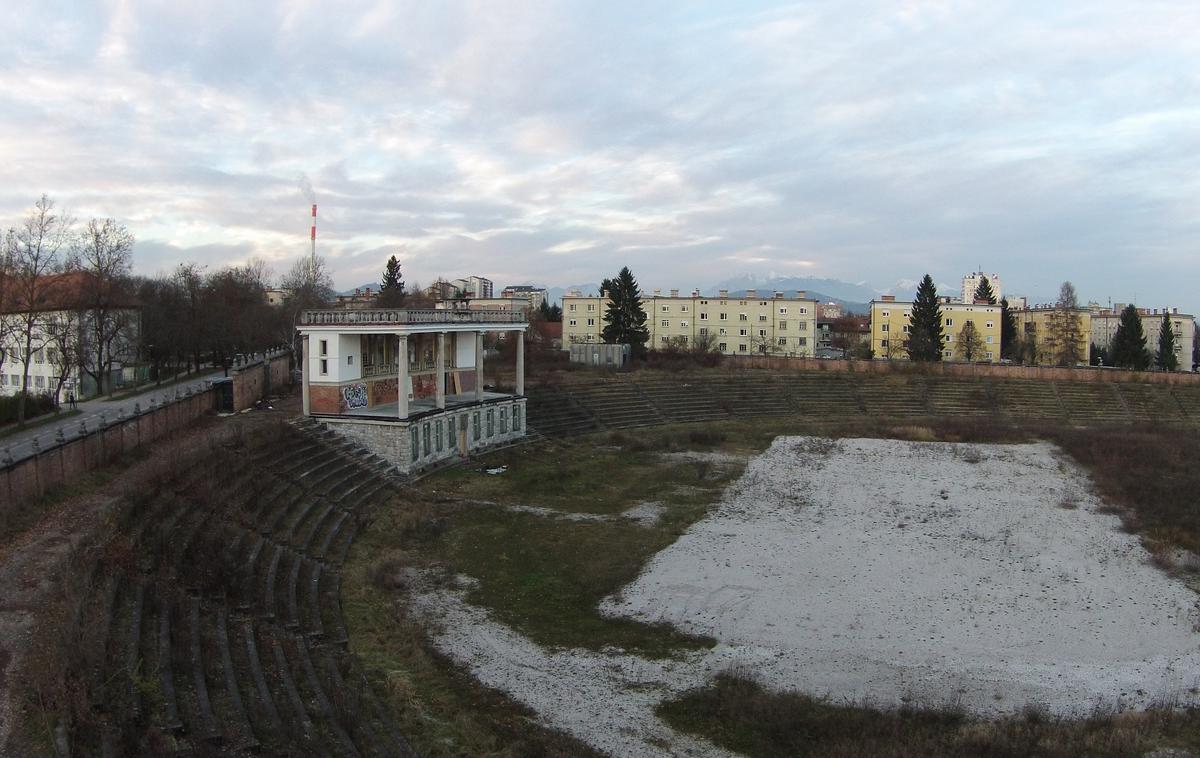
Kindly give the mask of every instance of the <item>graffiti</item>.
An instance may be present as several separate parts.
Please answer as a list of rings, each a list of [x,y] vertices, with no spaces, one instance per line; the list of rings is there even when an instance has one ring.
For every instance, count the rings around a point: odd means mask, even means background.
[[[375,381],[371,385],[371,393],[374,403],[380,404],[397,402],[397,390],[398,382],[397,378],[388,378]]]
[[[360,383],[342,387],[342,393],[347,409],[364,408],[368,406],[368,399],[366,385]]]

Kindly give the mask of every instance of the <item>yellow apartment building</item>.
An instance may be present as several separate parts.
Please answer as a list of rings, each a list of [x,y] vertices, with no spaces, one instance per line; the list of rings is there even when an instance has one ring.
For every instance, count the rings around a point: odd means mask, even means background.
[[[666,296],[656,289],[654,294],[643,298],[650,338],[647,349],[681,348],[688,349],[705,344],[726,355],[746,355],[763,354],[779,356],[812,357],[817,337],[817,301],[800,291],[793,297],[785,297],[783,292],[761,293],[748,289],[744,296],[731,298],[726,290],[719,291],[717,297],[703,296],[696,290],[681,297],[678,290],[670,290]],[[568,293],[563,299],[563,348],[568,349],[571,344],[602,342],[603,317],[609,298]]]
[[[1053,330],[1051,326],[1056,309],[1049,305],[1011,310],[1017,324],[1018,338],[1021,344],[1021,356],[1025,363],[1045,365],[1055,365],[1058,361],[1057,350],[1052,336]],[[1092,329],[1090,311],[1084,308],[1079,308],[1074,311],[1079,319],[1079,331],[1076,346],[1080,364],[1088,365]]]
[[[945,301],[940,303],[945,341],[943,348],[943,360],[965,359],[961,332],[968,322],[973,323],[980,341],[981,353],[971,360],[996,361],[1000,359],[1001,335],[1001,309],[999,305],[973,304]],[[885,295],[871,303],[870,325],[872,354],[877,359],[908,359],[906,346],[912,308],[912,301],[897,301],[894,296]]]

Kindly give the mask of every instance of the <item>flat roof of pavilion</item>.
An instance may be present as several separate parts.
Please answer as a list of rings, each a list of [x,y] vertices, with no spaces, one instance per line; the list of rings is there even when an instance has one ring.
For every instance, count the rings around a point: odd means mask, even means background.
[[[523,312],[500,309],[464,309],[333,309],[307,310],[302,312],[297,327],[302,332],[373,333],[432,332],[451,331],[509,331],[526,328],[529,322]]]

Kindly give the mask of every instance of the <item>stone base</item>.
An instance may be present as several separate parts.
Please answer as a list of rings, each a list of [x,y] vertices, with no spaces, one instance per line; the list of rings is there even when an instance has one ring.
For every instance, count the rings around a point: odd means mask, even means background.
[[[400,420],[328,417],[318,419],[331,430],[350,439],[393,464],[404,473],[415,472],[446,460],[465,457],[488,448],[524,437],[526,433],[526,400],[522,397],[511,397],[426,414],[416,419]]]

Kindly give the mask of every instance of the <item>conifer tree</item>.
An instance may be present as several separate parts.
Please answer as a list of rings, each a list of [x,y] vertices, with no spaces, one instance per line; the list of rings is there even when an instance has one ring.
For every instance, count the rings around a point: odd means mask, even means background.
[[[401,275],[400,264],[396,256],[392,255],[387,261],[382,278],[380,292],[376,302],[379,307],[388,308],[394,308],[403,305],[405,297],[405,286]]]
[[[926,274],[919,285],[910,316],[910,332],[906,347],[910,359],[916,361],[941,361],[944,340],[942,314],[938,302],[936,288],[930,275]]]
[[[1121,312],[1119,323],[1110,348],[1110,357],[1114,366],[1141,371],[1149,367],[1149,357],[1146,347],[1146,341],[1141,318],[1135,305],[1129,304]]]
[[[1014,360],[1018,357],[1020,353],[1018,341],[1019,339],[1016,319],[1010,308],[1006,298],[1002,298],[1000,302],[1001,308],[1001,357],[1005,359]]]
[[[1155,357],[1155,364],[1158,369],[1164,371],[1175,371],[1178,367],[1178,359],[1175,353],[1175,338],[1167,309],[1163,308],[1163,312],[1158,341],[1158,347]]]
[[[646,325],[647,316],[643,307],[637,283],[628,267],[623,267],[615,279],[605,279],[601,288],[607,291],[609,299],[604,317],[605,324],[602,330],[602,337],[607,344],[629,344],[635,358],[644,354],[649,336],[649,331]]]
[[[977,302],[982,301],[995,306],[997,301],[994,291],[987,277],[983,276],[974,293],[974,300]]]

